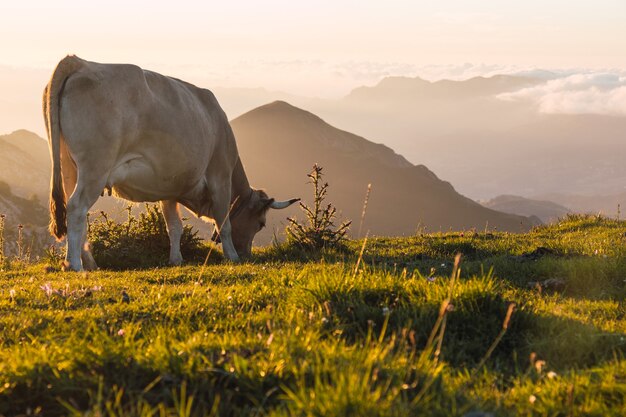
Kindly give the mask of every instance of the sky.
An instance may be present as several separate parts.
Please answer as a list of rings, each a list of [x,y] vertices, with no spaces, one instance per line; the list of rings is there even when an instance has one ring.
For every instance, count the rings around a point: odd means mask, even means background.
[[[39,99],[42,87],[57,62],[66,54],[73,53],[85,59],[102,62],[128,62],[209,87],[260,87],[301,95],[329,98],[340,97],[359,85],[372,85],[388,75],[420,76],[428,79],[455,78],[546,69],[568,72],[625,74],[626,64],[626,2],[622,0],[515,0],[362,1],[344,0],[306,2],[278,0],[252,1],[188,1],[134,0],[82,1],[70,0],[44,1],[22,0],[3,4],[0,18],[0,87],[4,93],[0,101]]]

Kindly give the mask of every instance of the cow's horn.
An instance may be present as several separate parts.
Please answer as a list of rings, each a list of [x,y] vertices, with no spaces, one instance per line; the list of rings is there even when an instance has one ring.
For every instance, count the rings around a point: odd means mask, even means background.
[[[300,201],[300,198],[294,198],[296,199],[292,199],[284,201],[274,201],[270,206],[271,208],[276,209],[283,209],[288,207],[294,203]]]

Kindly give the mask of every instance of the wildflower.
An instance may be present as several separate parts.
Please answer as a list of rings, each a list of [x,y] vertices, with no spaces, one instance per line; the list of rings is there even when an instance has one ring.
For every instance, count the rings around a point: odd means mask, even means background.
[[[121,337],[125,335],[125,330],[123,329],[119,329],[117,333],[117,335]]]
[[[550,379],[553,379],[557,377],[558,376],[556,372],[552,371],[550,371],[547,373],[547,377]]]
[[[532,405],[533,404],[535,403],[537,398],[536,397],[535,395],[530,395],[529,397],[529,401]]]
[[[40,287],[46,294],[49,298],[54,292],[54,290],[49,283],[45,283],[47,284],[40,286]]]
[[[537,372],[537,373],[541,373],[543,368],[545,365],[545,361],[541,360],[537,360],[534,365]]]

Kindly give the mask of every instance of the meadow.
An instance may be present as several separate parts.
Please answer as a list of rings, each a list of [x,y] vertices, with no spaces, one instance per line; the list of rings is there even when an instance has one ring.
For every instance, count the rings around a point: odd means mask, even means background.
[[[595,216],[571,216],[552,225],[539,227],[525,234],[484,231],[417,233],[413,236],[348,241],[344,249],[313,252],[282,244],[256,250],[252,261],[240,264],[227,263],[215,250],[204,267],[201,257],[180,268],[146,264],[135,270],[122,264],[87,273],[61,272],[55,263],[3,260],[0,275],[0,415],[191,416],[626,416],[626,222]]]

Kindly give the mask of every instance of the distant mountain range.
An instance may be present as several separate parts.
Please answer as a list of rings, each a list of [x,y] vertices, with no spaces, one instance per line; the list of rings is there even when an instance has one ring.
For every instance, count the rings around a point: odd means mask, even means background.
[[[475,77],[463,81],[451,80],[442,80],[431,82],[418,77],[388,77],[381,80],[375,87],[359,87],[353,90],[345,99],[349,100],[401,103],[409,101],[420,101],[462,99],[481,97],[487,97],[502,93],[509,92],[539,84],[543,80],[527,77],[504,75],[497,75],[490,77]]]
[[[529,199],[524,197],[511,195],[502,195],[481,203],[484,206],[498,211],[532,217],[537,217],[543,224],[551,223],[573,212],[568,208],[550,201]]]
[[[501,194],[540,196],[556,193],[594,195],[616,195],[626,191],[626,165],[622,162],[626,150],[626,117],[591,114],[542,114],[532,102],[501,100],[498,95],[540,85],[547,79],[522,76],[500,75],[487,78],[478,77],[462,81],[443,80],[434,82],[408,77],[387,77],[374,86],[356,88],[345,97],[333,100],[300,97],[259,89],[217,89],[216,94],[231,117],[271,100],[286,100],[321,117],[332,125],[389,146],[415,164],[424,164],[450,183],[463,194],[475,199],[488,199]]]

